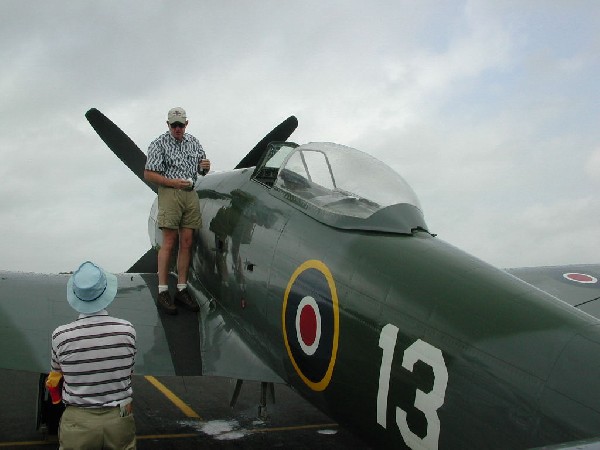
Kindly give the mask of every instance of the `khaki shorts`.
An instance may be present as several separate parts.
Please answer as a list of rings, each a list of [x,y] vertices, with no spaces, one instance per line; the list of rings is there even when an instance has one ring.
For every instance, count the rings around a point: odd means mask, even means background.
[[[120,407],[100,408],[85,408],[68,406],[61,417],[59,432],[59,444],[61,450],[89,448],[122,449],[136,449],[135,423],[133,414],[121,418]]]
[[[179,190],[162,186],[158,187],[158,224],[159,228],[177,229],[184,228],[199,229],[202,224],[198,194],[194,191]]]

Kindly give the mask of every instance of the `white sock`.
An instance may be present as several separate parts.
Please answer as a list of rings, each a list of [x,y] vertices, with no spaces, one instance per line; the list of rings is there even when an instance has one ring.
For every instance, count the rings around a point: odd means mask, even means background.
[[[187,284],[177,284],[177,290],[180,291],[181,291],[187,287]]]
[[[159,293],[161,293],[167,291],[168,291],[168,285],[158,285],[158,289]]]

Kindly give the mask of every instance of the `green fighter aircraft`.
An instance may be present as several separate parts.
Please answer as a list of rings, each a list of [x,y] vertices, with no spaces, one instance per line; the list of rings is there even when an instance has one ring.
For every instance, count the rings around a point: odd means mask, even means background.
[[[516,449],[546,446],[573,448],[600,442],[600,310],[599,265],[500,270],[440,240],[429,231],[416,195],[396,172],[365,153],[333,143],[297,144],[286,142],[298,124],[292,116],[275,128],[245,156],[234,170],[200,177],[195,186],[203,215],[203,227],[197,231],[189,284],[201,307],[200,314],[164,315],[157,307],[156,251],[162,237],[156,226],[157,206],[152,207],[149,224],[152,248],[126,273],[119,275],[118,299],[110,308],[112,314],[132,321],[139,334],[135,374],[172,375],[215,375],[267,383],[286,383],[345,427],[355,431],[375,448],[448,449]],[[0,352],[3,368],[48,372],[53,327],[74,319],[64,297],[68,275],[47,275],[1,272]],[[146,156],[119,128],[94,108],[85,115],[93,127],[118,157],[142,180]]]

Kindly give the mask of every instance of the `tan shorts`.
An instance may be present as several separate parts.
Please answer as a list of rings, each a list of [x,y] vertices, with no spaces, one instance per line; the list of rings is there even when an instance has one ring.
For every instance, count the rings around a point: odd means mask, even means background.
[[[202,224],[198,194],[194,191],[179,190],[162,186],[158,187],[158,216],[157,220],[159,228],[167,228],[172,229],[187,228],[196,229],[200,228]]]
[[[61,450],[89,448],[136,449],[135,423],[133,414],[121,418],[120,407],[102,408],[85,408],[68,406],[61,417],[59,432],[59,444]]]

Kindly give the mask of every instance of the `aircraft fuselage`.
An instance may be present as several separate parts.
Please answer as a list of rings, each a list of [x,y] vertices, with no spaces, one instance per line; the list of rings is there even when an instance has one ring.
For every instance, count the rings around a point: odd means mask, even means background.
[[[245,338],[255,346],[278,375],[326,412],[379,445],[419,448],[476,448],[484,441],[492,448],[522,448],[586,438],[600,434],[600,369],[595,362],[600,349],[598,321],[553,297],[420,230],[411,235],[335,229],[315,220],[282,200],[250,177],[252,170],[244,169],[229,174],[208,176],[199,190],[203,219],[192,268],[193,277],[237,321],[245,324]]]

